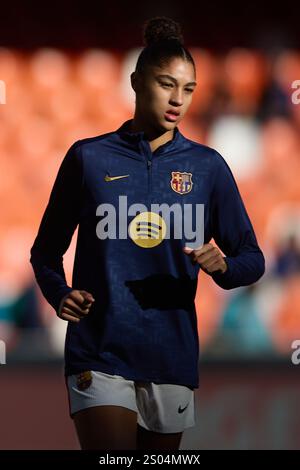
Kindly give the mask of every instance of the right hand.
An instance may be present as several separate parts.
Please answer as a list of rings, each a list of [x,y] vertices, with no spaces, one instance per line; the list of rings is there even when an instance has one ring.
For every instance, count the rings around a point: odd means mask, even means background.
[[[78,322],[88,314],[92,304],[95,300],[92,295],[88,292],[83,290],[73,290],[65,296],[64,296],[60,303],[59,308],[57,314],[58,317],[67,321]]]

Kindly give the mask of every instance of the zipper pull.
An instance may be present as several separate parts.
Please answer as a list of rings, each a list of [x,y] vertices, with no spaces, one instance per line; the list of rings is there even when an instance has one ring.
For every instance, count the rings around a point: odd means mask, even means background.
[[[148,168],[150,168],[152,163],[150,160],[147,160],[147,164]]]

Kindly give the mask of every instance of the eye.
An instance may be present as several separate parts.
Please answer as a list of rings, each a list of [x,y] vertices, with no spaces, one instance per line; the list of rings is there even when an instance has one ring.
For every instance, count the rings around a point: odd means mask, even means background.
[[[187,92],[192,93],[194,90],[195,89],[186,89]]]
[[[162,83],[161,81],[161,85],[167,87],[172,87],[173,85],[169,83]]]

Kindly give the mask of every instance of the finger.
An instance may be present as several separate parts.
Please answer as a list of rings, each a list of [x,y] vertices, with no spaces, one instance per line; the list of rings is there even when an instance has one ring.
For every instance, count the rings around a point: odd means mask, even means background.
[[[204,268],[210,273],[214,272],[215,271],[221,270],[221,268],[219,260],[218,260],[214,262],[209,264],[209,265]]]
[[[197,255],[195,256],[198,262],[205,265],[220,259],[220,255],[217,251],[217,253],[212,252],[208,252],[201,255]]]
[[[201,247],[193,250],[196,255],[199,256],[206,253],[210,253],[211,251],[217,249],[211,244],[206,244]]]
[[[80,308],[72,299],[68,298],[65,300],[65,304],[64,302],[63,307],[66,307],[77,313],[77,314],[81,316],[86,314],[89,310],[89,307]]]
[[[194,250],[194,252],[197,257],[202,256],[203,258],[206,257],[208,258],[216,255],[220,255],[221,254],[219,249],[218,248],[214,246],[209,244],[209,246],[203,247],[199,250]]]
[[[86,291],[73,290],[70,294],[69,297],[70,298],[81,308],[84,301],[86,297],[85,296]]]
[[[189,257],[191,261],[192,265],[198,264],[197,263],[197,261],[194,250],[192,248],[185,246],[183,249],[184,251]]]
[[[91,306],[93,302],[91,301],[87,298],[85,298],[81,305],[81,309],[82,308],[90,307]]]
[[[64,312],[62,312],[57,316],[62,319],[68,321],[77,322],[77,324],[80,320],[80,318],[75,317]]]
[[[215,249],[215,247],[211,244],[205,244],[197,248],[193,249],[187,246],[186,245],[183,249],[186,254],[191,256],[194,259],[192,260],[197,260],[197,257],[203,254]]]
[[[186,254],[190,254],[193,250],[193,249],[187,246],[184,246],[183,249]]]
[[[210,263],[207,267],[206,265],[206,269],[209,273],[213,273],[215,271],[219,271],[217,270],[221,269],[220,266],[219,261],[215,261],[214,263]]]
[[[223,256],[221,255],[220,259],[211,267],[212,269],[212,271],[220,271],[222,273],[226,272],[227,268],[227,265],[225,261],[224,260]]]
[[[89,309],[88,307],[84,308],[79,307],[72,299],[68,298],[67,298],[64,303],[62,307],[63,308],[67,308],[74,312],[75,313],[81,316],[85,315],[88,313]]]
[[[81,314],[77,312],[72,310],[72,308],[64,307],[63,307],[61,311],[62,313],[66,313],[70,315],[81,319],[82,318],[86,315],[85,314]]]
[[[183,249],[186,254],[191,254],[193,252],[198,251],[202,249],[204,245],[202,245],[196,248],[192,248],[188,246],[184,246]]]
[[[86,303],[93,303],[95,300],[92,294],[84,290],[81,290],[79,291],[82,296],[83,296],[84,300],[83,302]]]
[[[195,260],[194,250],[192,248],[185,246],[183,249],[186,254],[190,258],[193,265],[195,265],[197,262],[196,258]]]

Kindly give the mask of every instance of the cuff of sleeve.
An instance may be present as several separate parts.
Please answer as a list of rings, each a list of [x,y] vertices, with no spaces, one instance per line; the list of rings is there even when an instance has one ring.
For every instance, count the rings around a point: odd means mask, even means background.
[[[73,290],[74,289],[68,286],[67,286],[59,290],[55,297],[55,299],[53,299],[52,305],[56,312],[57,314],[61,301],[63,298],[65,296]]]
[[[231,284],[230,282],[232,277],[233,269],[232,265],[232,261],[230,257],[224,257],[224,261],[225,261],[227,265],[227,269],[224,274],[220,271],[214,272],[211,276],[216,283],[221,287],[225,289],[229,289],[231,288]]]

